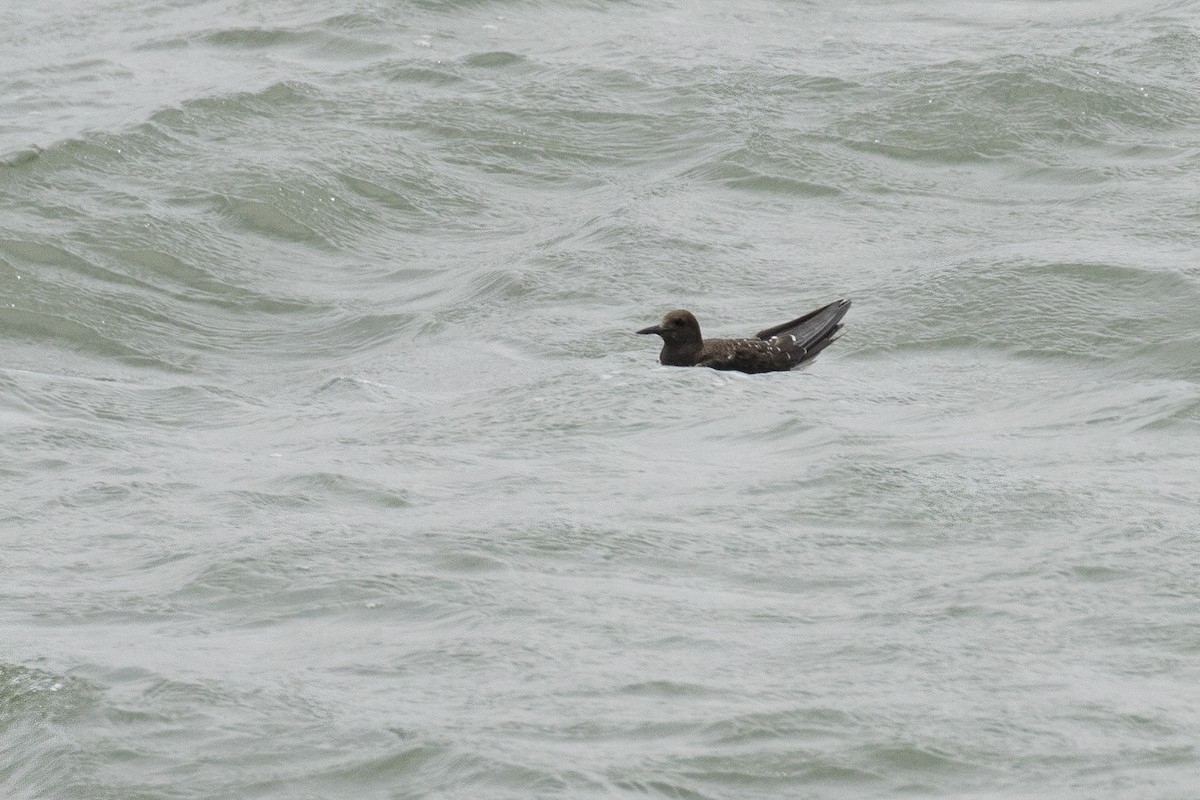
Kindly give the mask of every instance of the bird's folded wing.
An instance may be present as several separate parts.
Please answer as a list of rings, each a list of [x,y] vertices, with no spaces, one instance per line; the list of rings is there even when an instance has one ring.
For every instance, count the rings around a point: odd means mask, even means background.
[[[756,336],[761,340],[767,340],[784,333],[794,336],[798,344],[805,346],[817,341],[830,334],[849,308],[849,301],[838,300],[801,317],[759,332]]]

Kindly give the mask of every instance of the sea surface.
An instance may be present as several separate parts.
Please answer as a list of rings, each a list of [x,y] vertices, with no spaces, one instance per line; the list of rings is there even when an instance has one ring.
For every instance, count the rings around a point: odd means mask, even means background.
[[[65,0],[0,9],[0,794],[7,800],[393,800],[925,798],[1194,800],[1200,768],[1200,2],[1128,0],[769,0],[646,2],[635,0]],[[852,299],[843,337],[806,370],[754,376],[659,366],[657,338],[633,335],[672,308],[691,308],[709,335],[747,335],[841,297]]]

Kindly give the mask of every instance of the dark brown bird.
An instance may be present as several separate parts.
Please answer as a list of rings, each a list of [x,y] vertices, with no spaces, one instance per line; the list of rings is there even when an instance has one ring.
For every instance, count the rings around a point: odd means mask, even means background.
[[[668,312],[660,324],[639,330],[637,334],[659,334],[664,342],[660,355],[660,364],[672,366],[702,366],[720,370],[733,370],[748,373],[758,373],[789,370],[811,361],[823,349],[837,339],[842,326],[840,321],[850,307],[850,301],[842,299],[822,307],[794,320],[759,332],[755,338],[725,339],[703,339],[697,319],[688,311],[680,309]]]

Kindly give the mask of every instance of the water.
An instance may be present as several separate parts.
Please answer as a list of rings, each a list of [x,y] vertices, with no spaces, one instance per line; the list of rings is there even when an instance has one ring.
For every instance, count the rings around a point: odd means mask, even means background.
[[[1199,269],[1200,110],[1195,2],[601,4],[107,0],[0,11],[0,786],[9,798],[397,798],[1192,797],[1200,766],[1196,475],[1200,465]],[[656,343],[631,334],[674,306],[691,308],[711,335],[745,335],[841,296],[854,300],[844,337],[804,372],[752,376],[658,367]]]

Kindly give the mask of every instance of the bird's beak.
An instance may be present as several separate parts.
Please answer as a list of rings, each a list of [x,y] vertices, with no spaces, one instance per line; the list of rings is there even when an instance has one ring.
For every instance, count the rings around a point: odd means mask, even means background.
[[[636,334],[662,334],[663,330],[662,330],[661,326],[655,325],[637,331]]]

